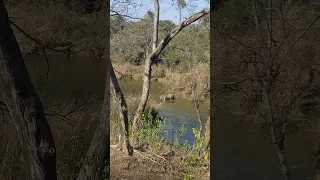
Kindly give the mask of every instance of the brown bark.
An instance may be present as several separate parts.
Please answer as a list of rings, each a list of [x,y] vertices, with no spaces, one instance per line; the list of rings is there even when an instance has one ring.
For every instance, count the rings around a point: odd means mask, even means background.
[[[208,149],[210,148],[210,107],[208,110],[208,117],[205,127],[206,134],[205,132],[205,148]]]
[[[102,174],[102,169],[109,165],[110,159],[110,71],[109,69],[111,64],[107,63],[106,81],[104,99],[102,107],[101,112],[99,123],[97,129],[96,129],[89,148],[86,155],[84,163],[78,175],[77,180],[96,180],[103,179]],[[107,24],[109,27],[110,17],[109,15],[110,11],[109,1],[107,1]],[[110,42],[108,41],[106,46],[108,47]],[[109,50],[108,48],[106,54],[109,54]],[[109,57],[106,61],[110,61]]]
[[[202,135],[202,130],[203,132],[202,128],[203,129],[202,125],[203,127],[201,120],[199,108],[199,102],[194,102],[194,104],[197,114],[199,125],[199,134]]]
[[[201,136],[202,134],[202,124],[200,115],[199,106],[199,99],[196,94],[196,92],[197,82],[196,84],[197,79],[193,76],[190,80],[191,91],[193,104],[196,110],[199,124],[199,132]],[[190,71],[193,75],[195,73],[192,71],[192,67],[190,67]]]
[[[34,88],[31,81],[16,39],[9,23],[7,12],[4,5],[3,0],[0,0],[0,80],[0,93],[12,117],[21,140],[23,156],[26,160],[26,168],[28,169],[28,173],[25,179],[32,180],[53,180],[57,179],[56,172],[56,150],[51,130],[46,118],[41,101]]]
[[[184,21],[179,25],[175,28],[167,35],[165,37],[159,44],[155,50],[148,56],[145,62],[143,88],[140,102],[135,115],[133,122],[134,127],[134,131],[138,131],[139,129],[139,121],[141,117],[141,113],[145,110],[147,102],[149,95],[150,87],[151,75],[152,67],[151,69],[152,63],[153,61],[158,58],[158,57],[163,50],[174,37],[183,29],[192,23],[203,17],[209,13],[211,11],[208,9],[204,9],[204,10],[200,12],[193,15]]]
[[[124,96],[120,87],[117,79],[112,66],[112,64],[110,61],[110,77],[112,86],[111,87],[111,92],[118,109],[120,118],[119,121],[120,130],[119,131],[119,142],[116,146],[125,151],[125,153],[131,156],[133,154],[133,150],[130,144],[129,139],[129,127],[128,114],[128,110],[126,102]]]

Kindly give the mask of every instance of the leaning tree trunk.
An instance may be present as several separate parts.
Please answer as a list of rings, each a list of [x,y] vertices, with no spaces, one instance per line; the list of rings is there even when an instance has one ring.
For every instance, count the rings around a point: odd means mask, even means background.
[[[284,180],[289,180],[289,172],[288,170],[286,157],[284,149],[285,135],[284,133],[286,129],[282,132],[280,139],[278,134],[277,136],[276,127],[276,123],[274,117],[273,118],[274,113],[271,103],[270,97],[270,93],[267,89],[268,85],[267,87],[264,87],[263,91],[264,99],[265,104],[266,102],[267,114],[267,118],[269,125],[270,123],[269,131],[270,137],[276,149],[276,152],[278,156],[278,158],[280,162],[280,166],[283,176]]]
[[[208,117],[205,127],[205,132],[206,130],[205,135],[205,148],[208,149],[210,148],[210,107],[208,110]]]
[[[134,117],[133,124],[134,128],[134,132],[137,132],[139,129],[139,120],[141,117],[141,113],[143,113],[146,107],[147,102],[148,100],[150,88],[151,74],[152,69],[151,66],[152,66],[152,62],[158,57],[156,56],[152,56],[152,52],[151,55],[150,55],[146,58],[144,70],[144,76],[143,89],[141,97],[141,100],[138,106],[136,113]],[[159,4],[158,0],[154,0],[154,5],[155,11],[154,20],[153,39],[153,44],[152,51],[154,52],[156,49],[158,42],[158,35],[159,15]]]
[[[23,156],[26,160],[26,168],[28,169],[26,178],[29,180],[53,180],[57,179],[56,172],[56,150],[51,130],[46,118],[41,101],[34,88],[31,81],[16,39],[9,23],[7,12],[4,5],[3,0],[0,0],[0,80],[0,94],[8,108],[20,137],[23,151]]]
[[[315,160],[314,172],[314,176],[315,174],[314,180],[320,180],[320,140],[319,140],[320,138],[318,137],[318,142],[315,148],[314,154],[316,161]]]
[[[208,14],[209,14],[210,10],[208,9],[204,9],[204,10],[200,12],[193,15],[184,21],[170,32],[170,33],[165,36],[163,40],[159,43],[157,47],[147,58],[145,62],[144,77],[143,88],[140,102],[137,109],[133,122],[134,127],[134,131],[137,132],[139,129],[139,121],[141,117],[141,113],[145,110],[147,102],[149,95],[150,88],[151,74],[152,68],[151,70],[152,63],[154,60],[158,58],[160,54],[173,38],[183,29],[192,23],[198,20]]]
[[[98,126],[91,141],[91,143],[86,155],[84,163],[78,175],[77,180],[99,180],[103,179],[102,174],[105,167],[109,168],[110,158],[110,69],[109,71],[110,66],[109,62],[107,62],[107,66],[105,90],[103,105],[102,106],[100,118]],[[110,19],[109,12],[110,12],[109,1],[107,1],[107,25],[109,26]],[[109,46],[110,41],[108,39],[106,47],[110,47]],[[109,49],[107,48],[106,54],[109,54]],[[108,57],[107,61],[110,61]]]
[[[151,72],[152,71],[151,66],[152,62],[152,58],[150,56],[146,59],[145,63],[144,78],[143,84],[143,88],[140,102],[137,109],[136,113],[134,117],[133,124],[134,128],[134,132],[137,132],[139,129],[139,121],[141,117],[141,113],[145,110],[147,102],[149,95],[150,90]]]
[[[115,102],[118,109],[120,118],[119,121],[120,130],[119,131],[119,142],[115,147],[115,148],[119,148],[125,151],[125,153],[131,156],[133,154],[133,150],[130,144],[129,139],[129,127],[128,114],[128,110],[126,102],[123,94],[115,74],[113,68],[111,61],[110,62],[110,77],[112,85],[111,88],[111,92],[113,96]]]

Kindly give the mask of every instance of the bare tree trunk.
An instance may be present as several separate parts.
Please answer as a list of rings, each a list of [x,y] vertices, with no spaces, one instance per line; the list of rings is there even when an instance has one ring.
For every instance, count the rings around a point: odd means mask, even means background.
[[[146,107],[147,102],[149,95],[150,87],[151,75],[152,67],[151,69],[152,63],[158,56],[154,56],[151,54],[145,61],[144,73],[143,92],[142,90],[141,100],[137,110],[133,121],[134,126],[134,130],[136,133],[139,129],[139,123],[138,121],[141,117],[141,113],[143,113]],[[158,35],[159,15],[159,9],[160,9],[158,0],[154,0],[154,5],[155,11],[154,20],[153,39],[153,44],[152,51],[153,53],[156,49],[158,42]]]
[[[269,120],[270,120],[270,135],[273,142],[275,146],[276,150],[280,163],[280,168],[281,168],[284,179],[285,180],[289,180],[289,173],[287,165],[286,157],[285,153],[284,148],[285,131],[279,133],[282,133],[278,136],[276,129],[276,124],[274,116],[274,112],[271,101],[270,94],[272,81],[275,81],[273,80],[271,75],[272,71],[274,65],[272,56],[273,30],[273,23],[272,25],[273,13],[272,14],[273,9],[272,0],[268,0],[268,6],[269,6],[267,14],[268,20],[267,19],[268,27],[268,40],[267,51],[268,57],[266,62],[267,70],[267,83],[264,90],[265,97],[267,105]]]
[[[280,161],[280,165],[284,179],[284,180],[288,180],[290,179],[289,176],[289,172],[288,170],[286,157],[284,149],[284,139],[281,139],[279,143],[275,144],[277,154]]]
[[[199,102],[198,102],[194,100],[194,102],[193,103],[196,110],[199,123],[199,132],[198,132],[201,137],[202,134],[202,124],[200,115],[199,106]],[[200,149],[198,153],[199,157],[201,156],[201,151]]]
[[[208,110],[208,118],[205,126],[206,130],[205,128],[206,131],[205,136],[205,148],[208,149],[209,149],[210,145],[210,107]]]
[[[134,132],[137,132],[139,129],[139,121],[141,117],[141,113],[145,111],[146,106],[150,91],[151,72],[152,71],[151,67],[152,61],[152,57],[149,56],[146,60],[145,63],[144,78],[142,94],[141,96],[141,100],[138,106],[136,113],[134,117],[133,124],[134,128]]]
[[[314,154],[316,161],[315,159],[314,170],[314,180],[320,180],[320,136],[318,136],[318,141],[315,147]],[[319,120],[318,123],[319,125]],[[319,129],[318,130],[319,132]]]
[[[320,180],[320,139],[318,136],[318,142],[315,149],[314,154],[314,155],[316,159],[314,167],[314,180]]]
[[[199,123],[199,130],[200,136],[202,133],[202,129],[203,129],[200,115],[199,106],[199,102],[194,102],[194,105],[196,110]]]
[[[182,8],[180,6],[179,11],[179,25],[181,22],[181,14]]]
[[[270,136],[273,143],[276,149],[277,154],[280,162],[280,168],[281,168],[284,180],[289,180],[289,173],[287,165],[286,157],[284,149],[284,143],[285,135],[283,134],[281,134],[281,138],[279,138],[276,132],[275,121],[274,117],[273,116],[273,111],[270,98],[270,95],[266,88],[270,86],[268,85],[269,84],[265,85],[263,92],[264,96],[264,100],[266,104],[267,112],[267,119],[270,125],[269,130]],[[285,133],[285,132],[286,131],[282,132]]]
[[[191,80],[190,78],[191,83],[190,81],[191,88],[192,98],[193,104],[196,110],[199,124],[199,132],[201,136],[202,133],[202,124],[200,115],[199,106],[199,99],[196,94],[197,82],[197,80],[195,76],[192,76]],[[193,68],[190,64],[189,68],[191,73],[194,74],[196,73],[193,70],[194,66]]]
[[[114,100],[117,105],[119,113],[120,118],[119,123],[120,128],[119,137],[119,144],[115,147],[119,147],[125,151],[125,153],[131,156],[133,154],[133,150],[130,144],[129,139],[129,129],[128,114],[128,110],[126,102],[119,84],[113,69],[111,61],[110,62],[110,77],[112,85],[111,88],[111,92],[113,96]]]
[[[16,39],[12,30],[9,24],[7,12],[4,5],[3,0],[0,0],[0,80],[0,94],[9,110],[21,140],[23,155],[26,161],[28,172],[26,179],[31,180],[53,180],[57,179],[56,172],[56,150],[51,130],[46,118],[41,101],[34,88],[31,81]]]
[[[156,48],[158,43],[158,33],[159,17],[159,2],[158,0],[154,0],[154,7],[155,11],[154,16],[154,21],[153,36],[153,43],[152,50],[153,52]]]
[[[102,169],[109,165],[110,159],[110,72],[109,68],[110,63],[107,63],[106,81],[104,99],[102,107],[98,126],[96,129],[89,148],[86,155],[84,164],[83,164],[78,176],[76,180],[96,180],[103,179],[102,174]],[[107,24],[109,27],[110,17],[109,15],[110,11],[110,5],[108,0],[107,2]],[[110,42],[108,41],[106,46],[109,46]],[[106,54],[109,54],[109,50],[108,48]],[[106,61],[110,61],[109,57]]]

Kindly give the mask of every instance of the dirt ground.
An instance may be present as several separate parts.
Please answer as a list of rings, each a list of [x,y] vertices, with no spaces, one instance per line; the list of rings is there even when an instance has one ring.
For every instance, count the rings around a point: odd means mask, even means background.
[[[162,156],[157,155],[139,151],[134,151],[134,153],[131,157],[124,154],[123,152],[113,148],[111,148],[110,159],[111,166],[110,173],[110,179],[113,180],[161,180],[184,180],[184,173],[186,172],[186,168],[179,164],[179,157],[175,156],[170,158],[166,158]],[[203,167],[195,168],[192,173],[195,178],[193,179],[210,180],[210,169],[208,165],[207,167]]]

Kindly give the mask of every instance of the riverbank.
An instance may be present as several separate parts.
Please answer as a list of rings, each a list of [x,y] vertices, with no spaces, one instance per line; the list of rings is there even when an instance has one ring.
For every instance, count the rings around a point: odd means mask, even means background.
[[[199,148],[198,143],[190,144],[195,138],[188,139],[188,143],[180,144],[183,137],[187,130],[185,126],[178,126],[165,119],[166,122],[161,121],[157,121],[160,107],[162,103],[152,98],[148,102],[148,107],[141,120],[141,129],[137,134],[133,135],[131,130],[130,137],[135,139],[137,137],[143,140],[142,145],[143,143],[142,149],[136,150],[135,149],[132,157],[117,149],[111,148],[110,160],[111,174],[111,179],[194,179],[210,179],[210,164],[208,155],[205,157],[208,159],[198,157],[197,153],[190,153],[193,151],[198,152]],[[115,107],[114,101],[111,101],[110,131],[111,144],[118,144],[118,112]],[[140,98],[137,96],[127,94],[126,97],[129,113],[129,119],[132,120]],[[129,127],[132,129],[132,122],[130,121]],[[207,150],[203,153],[208,153]],[[197,126],[192,127],[197,128]],[[172,138],[172,133],[174,134]]]
[[[210,65],[205,63],[204,63],[192,69],[189,69],[180,67],[170,68],[166,66],[162,65],[156,66],[155,64],[152,68],[152,81],[156,81],[160,83],[164,88],[165,94],[175,94],[188,100],[192,100],[191,96],[192,90],[192,83],[195,83],[195,90],[196,94],[201,101],[207,103],[209,102],[210,90]],[[138,80],[143,80],[144,65],[136,66],[129,63],[125,63],[113,62],[114,70],[115,68],[117,78],[120,79],[126,78]]]

